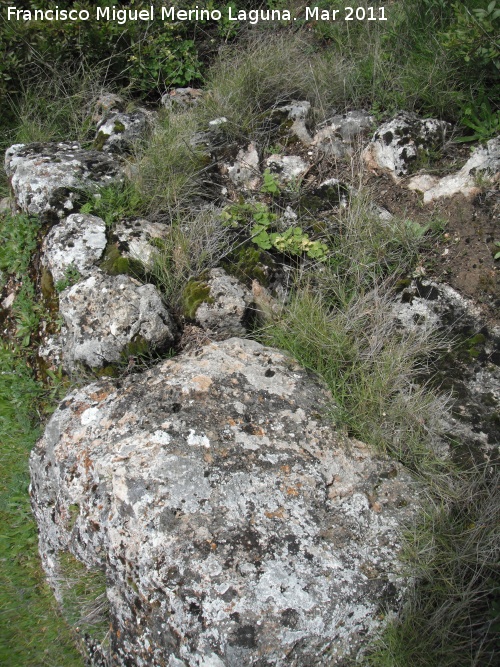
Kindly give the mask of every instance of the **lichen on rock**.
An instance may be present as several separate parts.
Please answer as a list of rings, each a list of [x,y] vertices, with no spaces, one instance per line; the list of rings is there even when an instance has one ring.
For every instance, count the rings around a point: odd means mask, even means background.
[[[74,369],[79,363],[91,368],[100,368],[120,361],[126,348],[140,336],[153,348],[172,344],[175,336],[175,327],[157,289],[151,284],[142,284],[127,275],[108,276],[97,270],[85,280],[63,291],[60,296],[60,313],[64,323],[64,332],[62,346],[64,366],[70,370]]]
[[[86,277],[102,256],[106,245],[106,229],[105,222],[100,218],[92,215],[80,214],[72,214],[52,228],[44,239],[42,250],[42,265],[50,271],[54,282],[63,280],[68,267],[74,266],[82,276]]]
[[[40,553],[50,584],[58,591],[61,552],[68,552],[90,568],[105,568],[111,619],[109,665],[223,665],[340,665],[382,627],[384,614],[396,607],[405,583],[398,560],[402,529],[417,508],[418,487],[396,462],[372,454],[367,447],[338,433],[325,412],[332,409],[331,396],[317,379],[283,354],[252,341],[233,338],[161,363],[139,375],[113,382],[102,381],[72,392],[55,411],[31,457],[31,497],[40,532]]]
[[[23,212],[35,215],[51,213],[61,218],[73,212],[82,191],[89,192],[121,180],[123,176],[121,164],[102,152],[85,150],[76,142],[16,144],[7,149],[5,156],[5,170],[9,179],[17,205]]]

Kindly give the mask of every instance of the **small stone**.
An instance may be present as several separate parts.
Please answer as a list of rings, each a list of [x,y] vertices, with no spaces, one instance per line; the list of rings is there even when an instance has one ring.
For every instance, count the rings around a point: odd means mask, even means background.
[[[98,263],[104,252],[107,243],[105,222],[100,218],[92,215],[82,214],[72,214],[53,227],[46,236],[42,245],[41,264],[51,272],[54,282],[64,280],[68,267],[72,266],[76,268],[83,278],[88,276],[92,268]]]

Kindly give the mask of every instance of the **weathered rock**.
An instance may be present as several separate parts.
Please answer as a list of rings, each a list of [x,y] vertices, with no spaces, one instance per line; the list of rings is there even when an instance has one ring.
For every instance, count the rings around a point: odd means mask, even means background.
[[[395,607],[404,584],[397,560],[402,524],[414,513],[417,496],[414,483],[395,462],[373,456],[363,444],[342,438],[323,413],[331,397],[308,372],[280,353],[247,340],[235,339],[214,343],[193,354],[167,360],[141,374],[122,379],[118,385],[106,380],[73,392],[59,405],[31,456],[32,501],[39,528],[42,562],[52,587],[60,596],[59,555],[67,550],[89,567],[105,569],[111,610],[110,665],[226,666],[257,665],[294,666],[340,664],[381,627],[383,615]]]
[[[266,166],[272,174],[276,175],[279,182],[284,185],[296,182],[299,179],[304,175],[310,166],[311,165],[298,156],[290,155],[281,156],[283,155],[273,154],[266,161]]]
[[[107,243],[105,222],[100,218],[92,215],[80,214],[72,214],[53,227],[51,229],[45,238],[42,247],[42,255],[41,259],[42,265],[50,271],[54,282],[64,279],[68,268],[73,265],[83,277],[88,276],[92,268],[98,263],[104,252]]]
[[[63,291],[60,296],[60,313],[67,329],[63,343],[63,357],[65,367],[71,370],[80,362],[91,368],[99,368],[121,360],[122,355],[138,347],[143,351],[145,344],[151,348],[168,345],[173,342],[174,326],[157,290],[152,284],[142,285],[127,275],[109,276],[97,271],[87,279]]]
[[[352,154],[352,146],[370,131],[374,121],[374,117],[362,110],[355,110],[342,115],[337,115],[330,118],[324,126],[320,128],[313,138],[312,143],[316,148],[320,154],[332,157],[340,158]]]
[[[218,268],[210,270],[206,284],[209,289],[207,300],[202,302],[196,310],[195,319],[198,325],[213,337],[220,339],[244,335],[247,330],[247,325],[251,316],[251,307],[253,300],[251,292],[235,278],[229,275],[222,268]]]
[[[48,143],[16,144],[7,149],[5,157],[5,170],[9,178],[17,204],[22,211],[36,215],[48,212],[62,217],[73,211],[79,192],[95,190],[121,179],[122,173],[120,164],[107,154],[97,151],[89,151],[82,149],[79,143],[62,142],[64,143]]]
[[[418,279],[403,291],[401,300],[394,305],[394,316],[403,327],[416,331],[427,330],[444,332],[450,342],[448,350],[441,360],[436,360],[433,369],[434,382],[439,381],[441,390],[451,392],[452,409],[443,413],[441,431],[446,437],[449,455],[464,462],[463,457],[468,456],[467,468],[471,459],[481,464],[500,460],[500,425],[498,418],[500,407],[500,330],[490,328],[478,307],[446,284]],[[448,446],[449,441],[455,444]]]
[[[113,93],[104,93],[99,96],[97,100],[92,102],[93,121],[97,124],[103,121],[105,117],[112,113],[116,113],[123,112],[125,108],[125,103],[122,97]]]
[[[113,153],[121,153],[129,151],[133,148],[134,144],[144,137],[148,127],[148,114],[144,111],[138,110],[133,113],[114,113],[106,117],[97,127],[97,133],[94,143],[95,149]]]
[[[480,178],[488,180],[493,184],[500,180],[500,137],[491,140],[484,146],[477,147],[467,162],[458,172],[440,178],[426,174],[419,175],[412,178],[407,186],[411,189],[420,191],[424,193],[424,203],[428,203],[436,199],[461,194],[468,197],[478,194],[481,190]]]
[[[186,88],[178,88],[171,90],[163,95],[161,98],[161,105],[167,109],[173,109],[177,108],[184,109],[195,106],[197,106],[203,97],[203,90],[188,87]]]
[[[165,224],[152,222],[144,219],[137,218],[119,221],[110,234],[111,241],[116,244],[116,248],[121,257],[140,262],[147,269],[151,269],[159,252],[158,243],[167,236],[168,229]]]
[[[271,122],[279,123],[280,135],[290,137],[294,137],[307,146],[311,144],[312,138],[310,131],[312,127],[312,111],[311,104],[307,101],[293,101],[289,104],[275,108],[270,113]]]
[[[444,142],[446,135],[451,129],[450,123],[435,119],[421,119],[415,113],[403,112],[379,127],[369,144],[363,152],[363,158],[368,168],[374,171],[388,171],[396,180],[400,177],[408,174],[412,165],[420,155],[431,149],[435,150],[440,148]]]
[[[257,149],[254,143],[250,143],[246,149],[241,149],[238,153],[235,162],[231,165],[226,165],[225,169],[234,185],[241,187],[248,190],[254,190],[258,189],[261,183],[261,175],[259,165],[259,157]]]

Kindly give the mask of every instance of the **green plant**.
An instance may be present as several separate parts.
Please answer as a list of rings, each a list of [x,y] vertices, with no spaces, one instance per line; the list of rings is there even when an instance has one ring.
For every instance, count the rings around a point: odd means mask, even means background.
[[[93,192],[87,195],[88,199],[80,208],[81,213],[96,215],[104,220],[108,228],[112,228],[115,223],[125,218],[137,215],[144,211],[145,206],[145,202],[134,182],[128,181],[107,186],[100,189],[97,193]]]
[[[61,293],[66,288],[74,285],[81,279],[81,275],[78,269],[74,264],[70,264],[70,265],[66,267],[65,272],[64,278],[59,280],[55,284],[55,288],[58,293]]]
[[[250,138],[270,142],[271,137],[279,132],[283,117],[275,113],[276,108],[295,99],[308,100],[315,104],[320,115],[329,105],[333,98],[343,97],[343,82],[346,77],[346,69],[341,58],[332,63],[332,58],[316,49],[305,33],[278,33],[274,34],[257,35],[243,43],[225,48],[207,73],[206,84],[209,91],[201,116],[206,120],[224,116],[229,121],[221,127],[221,132],[233,138]]]
[[[485,6],[487,2],[481,2],[479,7],[468,6],[461,2],[453,2],[454,20],[449,29],[443,36],[445,45],[468,64],[488,69],[497,76],[500,68],[500,44],[497,39],[500,31],[500,8],[496,0],[492,0]]]
[[[263,173],[263,184],[261,188],[261,192],[276,195],[280,193],[280,189],[279,182],[277,175],[270,172],[268,167]]]
[[[414,582],[398,617],[389,623],[379,640],[361,663],[367,667],[466,667],[493,664],[500,648],[498,618],[500,594],[499,547],[500,506],[498,465],[487,470],[481,468],[461,474],[448,474],[448,486],[426,509],[412,530],[406,535],[403,558]]]
[[[494,256],[494,260],[496,260],[500,259],[500,251],[497,251]],[[500,243],[498,240],[494,245],[498,248],[500,248]]]
[[[205,209],[175,221],[168,227],[165,237],[157,242],[158,251],[151,272],[151,279],[155,281],[165,296],[166,300],[172,308],[182,311],[183,290],[190,279],[201,275],[206,271],[220,265],[233,253],[236,243],[221,224],[217,210]]]
[[[255,202],[256,203],[236,204],[226,209],[222,216],[224,224],[235,228],[247,224],[250,219],[252,225],[249,231],[251,241],[263,250],[276,250],[284,254],[296,256],[305,255],[310,258],[322,261],[326,259],[329,249],[327,244],[318,240],[311,240],[308,235],[300,227],[292,226],[282,232],[272,231],[278,221],[278,215],[272,212],[265,203]]]
[[[35,288],[33,284],[29,278],[25,278],[19,292],[16,296],[12,307],[12,311],[16,324],[16,337],[22,347],[27,347],[31,344],[33,335],[37,333],[43,308],[37,302]]]
[[[77,667],[84,664],[74,645],[74,638],[68,626],[59,613],[51,591],[46,583],[37,550],[37,528],[31,511],[28,490],[29,481],[28,464],[29,451],[40,434],[39,419],[51,407],[47,403],[50,393],[34,376],[24,357],[27,351],[1,341],[0,346],[0,440],[2,444],[0,455],[0,519],[2,527],[0,538],[0,615],[9,622],[0,623],[0,662],[5,665],[33,667]],[[61,399],[60,390],[57,396],[53,394],[52,399]]]
[[[190,280],[186,285],[182,293],[182,309],[184,316],[190,319],[194,319],[198,307],[203,303],[213,303],[213,299],[210,295],[210,287],[202,281],[198,280]]]
[[[421,471],[436,464],[429,442],[429,433],[434,429],[443,404],[441,398],[414,382],[419,366],[438,343],[427,334],[401,331],[392,314],[392,303],[377,290],[366,291],[359,282],[357,291],[336,272],[323,271],[321,287],[310,277],[304,286],[296,291],[289,304],[278,316],[272,315],[262,334],[265,343],[288,351],[304,366],[318,373],[327,383],[333,395],[332,418],[339,424],[343,424],[352,435],[392,455],[407,465]]]
[[[161,122],[157,125],[147,146],[140,150],[136,156],[136,167],[132,176],[132,184],[146,204],[146,211],[156,215],[165,214],[172,219],[180,212],[190,208],[190,202],[196,196],[202,195],[204,191],[203,172],[211,163],[211,159],[200,146],[193,145],[192,138],[199,129],[199,121],[195,112],[191,111],[164,113]]]
[[[37,246],[37,238],[40,227],[40,222],[36,218],[24,215],[0,214],[0,271],[8,275],[13,275],[19,278],[27,274],[29,264],[31,257]],[[3,282],[2,273],[0,273],[0,286]]]
[[[109,604],[106,594],[106,577],[104,572],[96,568],[89,569],[70,553],[61,551],[58,555],[59,567],[59,578],[58,585],[62,598],[62,609],[65,618],[72,627],[78,628],[78,633],[90,633],[94,639],[101,643],[105,641],[109,632]],[[74,508],[73,512],[77,514],[78,508]]]
[[[466,107],[461,121],[463,125],[474,131],[473,134],[457,138],[456,142],[462,142],[479,141],[484,142],[500,133],[500,109],[493,110],[487,97],[483,94],[474,106],[470,105]]]

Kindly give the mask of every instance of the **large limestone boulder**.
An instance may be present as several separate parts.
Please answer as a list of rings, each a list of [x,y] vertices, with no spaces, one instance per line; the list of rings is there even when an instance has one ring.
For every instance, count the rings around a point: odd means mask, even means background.
[[[422,119],[412,112],[401,112],[396,117],[380,126],[363,152],[363,158],[368,168],[375,172],[382,171],[389,172],[395,180],[408,174],[412,166],[421,155],[430,150],[438,150],[443,144],[447,133],[451,132],[451,124],[437,119]]]
[[[165,361],[139,375],[130,376],[116,383],[107,379],[71,393],[56,410],[31,456],[31,499],[39,528],[41,558],[52,588],[61,596],[60,556],[66,550],[90,568],[105,569],[111,618],[109,655],[98,664],[183,667],[222,667],[344,664],[342,659],[355,653],[382,626],[385,614],[396,607],[405,584],[398,561],[402,525],[413,515],[418,494],[409,476],[393,461],[376,457],[362,444],[339,435],[326,413],[331,396],[314,377],[277,351],[248,340],[233,338]]]
[[[62,142],[60,143],[44,143],[16,144],[7,149],[5,156],[5,170],[9,178],[17,205],[25,213],[36,215],[47,213],[55,214],[61,218],[74,211],[75,202],[82,191],[88,192],[107,185],[122,178],[122,170],[120,164],[107,154],[97,151],[84,150],[77,142]]]
[[[45,238],[42,247],[41,261],[43,266],[49,270],[55,282],[63,280],[69,267],[73,267],[77,269],[81,276],[87,276],[102,257],[107,244],[105,222],[100,218],[92,215],[80,214],[72,214],[57,224],[53,226]]]
[[[62,292],[59,301],[60,314],[64,322],[63,345],[63,365],[70,370],[80,363],[92,368],[98,368],[120,361],[124,352],[139,349],[162,347],[173,342],[175,327],[157,289],[151,284],[142,285],[136,280],[126,275],[111,276],[95,271],[91,276]]]

